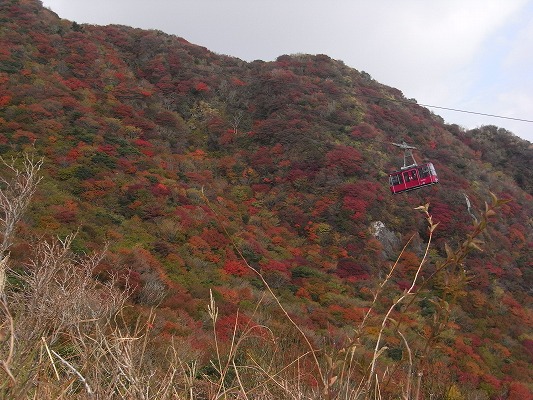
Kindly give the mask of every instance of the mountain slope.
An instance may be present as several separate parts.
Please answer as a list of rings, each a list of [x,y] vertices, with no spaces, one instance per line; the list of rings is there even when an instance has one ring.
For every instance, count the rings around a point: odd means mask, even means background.
[[[480,221],[491,192],[510,201],[502,205],[483,234],[483,252],[471,252],[462,265],[470,283],[460,289],[432,361],[446,367],[433,382],[425,380],[424,392],[439,390],[442,395],[455,384],[461,392],[512,398],[513,389],[531,383],[531,290],[532,222],[531,176],[526,163],[531,161],[531,148],[511,134],[490,126],[465,132],[404,97],[400,91],[378,83],[369,76],[324,55],[282,55],[274,62],[246,62],[211,52],[175,36],[121,26],[89,26],[63,20],[34,0],[4,2],[0,6],[0,152],[5,159],[26,151],[44,157],[44,177],[11,252],[13,261],[23,264],[34,236],[64,236],[79,229],[71,248],[77,255],[109,245],[108,256],[95,274],[102,282],[116,275],[120,284],[132,288],[131,300],[139,312],[157,304],[160,315],[156,333],[190,343],[207,335],[198,322],[205,320],[210,291],[214,291],[221,313],[229,327],[239,313],[262,322],[272,319],[280,331],[291,329],[272,303],[254,313],[268,283],[300,326],[305,327],[317,347],[330,340],[342,348],[371,302],[372,294],[411,235],[413,239],[399,262],[401,270],[379,304],[381,311],[408,287],[429,236],[425,219],[413,208],[428,203],[436,226],[425,280],[448,255],[445,242],[457,247],[473,229],[465,201],[467,195]],[[403,195],[390,196],[386,174],[402,164],[402,154],[390,143],[404,140],[417,146],[417,160],[434,162],[441,184]],[[431,327],[431,318],[439,314],[433,300],[442,294],[444,283],[431,281],[422,297],[405,316],[413,328],[409,341]],[[390,338],[388,360],[405,357],[397,338]],[[387,242],[369,229],[379,220],[394,239]],[[209,354],[208,344],[195,343],[197,349]],[[265,279],[261,282],[245,261]]]

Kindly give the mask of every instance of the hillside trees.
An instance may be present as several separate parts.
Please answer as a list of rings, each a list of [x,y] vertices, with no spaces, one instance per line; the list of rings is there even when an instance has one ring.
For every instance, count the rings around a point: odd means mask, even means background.
[[[371,296],[357,306],[344,301],[342,286],[322,273],[303,265],[292,269],[292,279],[300,281],[300,297],[327,305],[329,312],[314,306],[309,318],[319,330],[347,324],[360,324],[353,334],[335,332],[338,343],[323,347],[306,332],[304,318],[291,315],[260,272],[246,260],[254,261],[244,247],[235,248],[240,258],[226,259],[224,273],[243,278],[257,275],[293,328],[289,333],[284,325],[268,325],[264,311],[242,304],[248,313],[230,305],[235,301],[265,301],[248,289],[233,292],[222,286],[215,290],[229,303],[221,302],[225,313],[220,315],[213,296],[207,310],[212,320],[216,353],[208,364],[200,364],[207,387],[189,373],[198,367],[196,356],[167,346],[171,359],[162,362],[161,343],[152,330],[165,333],[180,331],[177,325],[169,321],[160,326],[158,314],[149,314],[134,324],[126,313],[125,303],[128,293],[143,303],[154,300],[142,296],[158,295],[163,285],[150,292],[145,284],[139,293],[134,279],[129,278],[123,291],[119,291],[112,276],[99,281],[92,276],[104,259],[104,252],[76,258],[72,253],[73,234],[59,240],[38,242],[24,270],[12,275],[21,289],[11,284],[4,291],[2,299],[9,345],[2,355],[2,366],[7,379],[0,389],[5,396],[23,397],[32,395],[44,398],[63,396],[89,397],[95,394],[112,398],[169,398],[180,393],[183,386],[192,393],[226,392],[229,397],[243,392],[251,396],[261,387],[261,393],[266,397],[291,398],[305,393],[312,398],[334,399],[346,394],[353,398],[366,398],[378,390],[383,395],[394,395],[400,387],[408,399],[423,392],[451,390],[443,375],[436,381],[431,364],[447,365],[443,354],[433,353],[437,344],[455,328],[449,317],[467,282],[462,266],[467,254],[480,246],[479,236],[502,201],[497,198],[480,216],[481,220],[456,251],[447,246],[447,258],[430,265],[429,250],[432,234],[437,228],[426,206],[420,208],[428,218],[430,239],[422,260],[405,250]],[[14,162],[4,162],[11,174],[4,179],[3,200],[4,230],[13,240],[13,231],[7,221],[18,220],[36,188],[41,162],[25,157],[20,170]],[[488,354],[477,355],[463,340],[456,339],[455,348],[465,354],[460,360],[463,370],[457,372],[462,382],[476,382],[493,394],[502,389],[502,381],[483,372],[482,359],[492,363]],[[227,237],[209,227],[190,239],[198,241],[192,249],[201,253],[243,243],[230,244]],[[128,264],[138,271],[149,272],[157,262],[148,252],[139,249],[136,254],[130,253]],[[399,268],[405,269],[401,274],[412,282],[402,291],[387,286]],[[511,398],[529,393],[520,382],[510,382],[507,390]],[[263,266],[265,272],[277,270],[282,273],[288,268],[279,261]],[[355,361],[368,356],[367,369],[359,370]],[[225,223],[219,206],[211,209],[218,222]],[[502,302],[513,309],[520,305],[505,296]],[[501,345],[502,356],[508,357],[511,353]],[[431,283],[438,287],[438,291],[427,291]],[[253,350],[259,345],[263,350],[263,356]],[[484,301],[479,292],[477,304]],[[264,359],[264,351],[273,358]],[[444,354],[452,349],[444,346]],[[309,229],[316,236],[319,230]],[[73,379],[61,379],[70,374]],[[424,341],[414,340],[421,335]],[[418,283],[423,274],[427,278]],[[295,342],[284,342],[288,337]],[[405,362],[406,370],[399,368]],[[21,206],[8,207],[10,203]]]
[[[219,376],[207,367],[205,355],[214,350],[205,333],[210,288],[217,303],[225,339],[230,337],[234,320],[242,334],[252,324],[272,323],[271,329],[286,338],[272,352],[282,366],[284,352],[298,357],[308,350],[290,346],[294,336],[272,301],[260,301],[264,285],[253,271],[259,271],[292,316],[315,343],[340,343],[346,332],[364,317],[372,291],[394,262],[396,249],[379,241],[368,228],[375,223],[385,226],[398,243],[414,234],[411,246],[404,252],[386,292],[374,309],[382,313],[410,283],[409,278],[419,265],[428,236],[426,223],[413,216],[412,206],[430,202],[430,212],[438,223],[429,257],[436,262],[447,258],[446,243],[461,242],[473,223],[465,205],[465,194],[470,198],[476,219],[489,190],[509,200],[484,233],[484,252],[472,253],[463,265],[471,280],[452,315],[450,329],[439,343],[444,351],[434,358],[433,386],[443,393],[450,387],[455,396],[504,396],[512,381],[530,381],[527,322],[530,317],[531,195],[517,187],[514,163],[504,163],[514,152],[523,167],[529,161],[518,140],[507,139],[499,129],[468,133],[460,128],[443,124],[440,118],[412,101],[407,103],[399,90],[382,85],[343,63],[323,55],[284,55],[274,62],[247,62],[212,52],[166,33],[113,25],[101,27],[63,21],[33,0],[16,0],[0,3],[0,86],[0,153],[6,160],[25,149],[44,157],[43,180],[19,227],[19,239],[12,245],[10,260],[18,266],[27,265],[35,238],[65,237],[77,231],[66,253],[79,257],[109,248],[94,272],[100,283],[115,280],[121,289],[128,289],[132,315],[157,306],[154,334],[164,343],[185,340],[198,355],[200,370],[218,383]],[[435,162],[441,181],[439,185],[397,196],[389,196],[386,174],[402,160],[389,143],[403,139],[419,147],[419,156]],[[420,335],[432,332],[428,322],[438,311],[429,299],[415,302],[402,324],[410,328],[425,325]],[[384,364],[407,357],[401,336],[392,335],[388,324]],[[226,229],[253,270],[247,269],[223,229]],[[427,290],[431,295],[440,293],[446,277]],[[216,207],[220,223],[206,204],[205,197]],[[394,379],[400,382],[404,371],[400,368]],[[490,358],[491,347],[502,360]],[[369,334],[376,334],[375,318]],[[307,383],[316,382],[310,371]]]

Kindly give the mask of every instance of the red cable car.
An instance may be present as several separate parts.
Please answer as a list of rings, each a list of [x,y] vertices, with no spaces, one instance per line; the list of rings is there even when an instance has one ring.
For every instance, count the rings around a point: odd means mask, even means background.
[[[419,165],[416,162],[412,153],[412,149],[416,149],[415,147],[407,145],[404,141],[401,144],[391,143],[403,149],[404,149],[404,166],[398,171],[393,172],[389,174],[390,191],[395,194],[421,188],[422,187],[438,183],[438,179],[436,171],[432,163],[431,162]],[[409,155],[414,163],[410,165],[407,165],[407,159]]]

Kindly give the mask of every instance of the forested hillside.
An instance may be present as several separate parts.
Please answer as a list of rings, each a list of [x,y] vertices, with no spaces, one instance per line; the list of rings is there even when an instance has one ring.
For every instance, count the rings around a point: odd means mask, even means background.
[[[110,398],[207,398],[382,399],[533,399],[532,385],[533,145],[493,125],[467,131],[440,118],[396,89],[381,84],[368,75],[325,55],[281,55],[275,62],[247,62],[212,52],[173,35],[121,26],[85,26],[59,17],[36,0],[0,1],[0,152],[3,162],[1,193],[9,198],[9,183],[25,157],[41,178],[15,232],[7,230],[8,210],[2,205],[2,237],[11,239],[0,255],[0,272],[7,267],[1,326],[2,398],[93,398],[91,391]],[[433,161],[441,183],[393,197],[388,188],[388,174],[403,165],[403,154],[392,142],[414,144],[416,161]],[[130,339],[139,345],[118,351]],[[155,389],[155,383],[168,382],[167,389]],[[76,296],[75,308],[67,308],[72,296]],[[46,280],[47,292],[36,288]],[[47,280],[37,278],[50,270]],[[105,369],[114,362],[118,370]]]

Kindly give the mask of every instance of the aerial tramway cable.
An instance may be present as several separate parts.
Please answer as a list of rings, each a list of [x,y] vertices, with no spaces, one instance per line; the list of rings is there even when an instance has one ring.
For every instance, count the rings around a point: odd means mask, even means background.
[[[419,106],[440,109],[451,111],[471,114],[492,117],[497,118],[517,121],[529,123],[533,123],[533,120],[498,115],[465,110],[433,105],[424,104],[408,100],[394,99],[375,96],[363,94],[358,94],[358,96],[362,96],[370,98],[373,98],[377,100],[381,100],[400,103],[410,104],[414,104]]]

